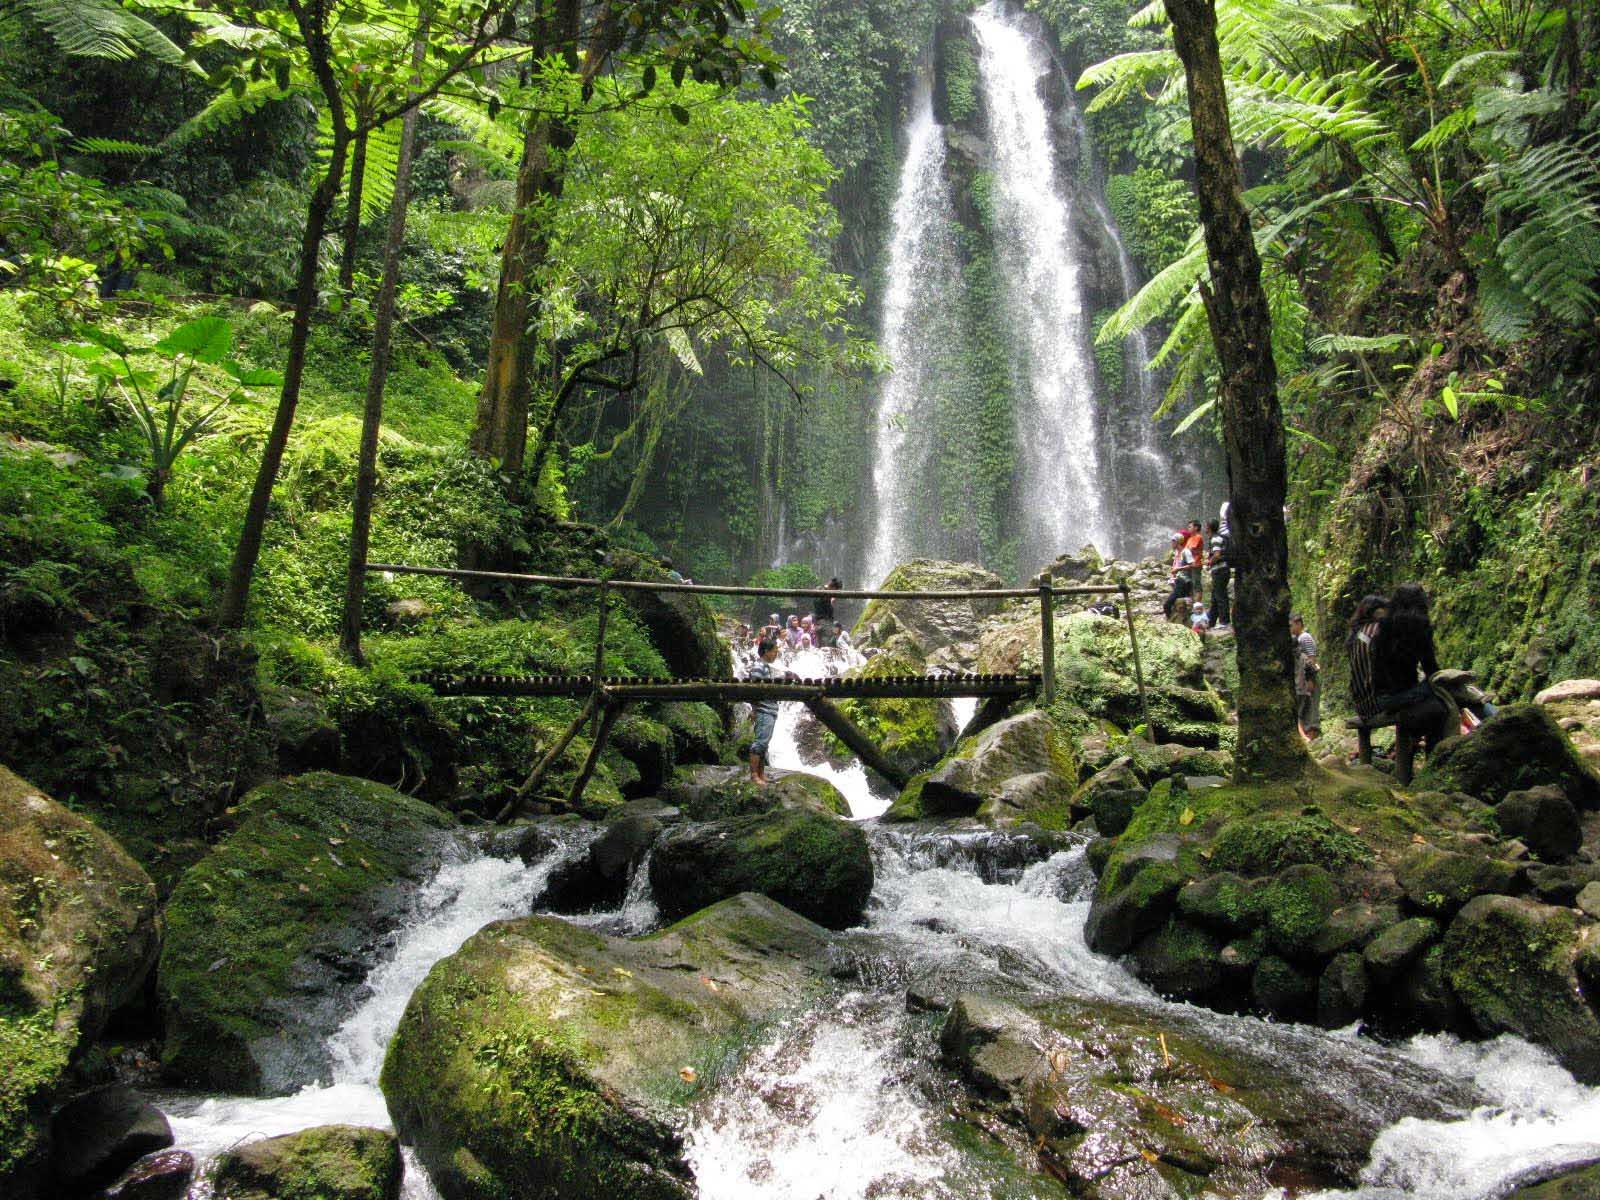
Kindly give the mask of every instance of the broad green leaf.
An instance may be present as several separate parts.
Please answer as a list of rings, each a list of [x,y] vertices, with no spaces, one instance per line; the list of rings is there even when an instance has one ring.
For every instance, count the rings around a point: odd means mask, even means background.
[[[225,318],[209,315],[184,324],[152,347],[157,352],[174,356],[189,355],[201,362],[216,364],[225,360],[231,348],[233,335],[231,327]]]

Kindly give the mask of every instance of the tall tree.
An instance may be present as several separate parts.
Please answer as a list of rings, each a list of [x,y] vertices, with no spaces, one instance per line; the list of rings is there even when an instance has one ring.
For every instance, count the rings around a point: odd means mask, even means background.
[[[419,113],[414,105],[402,117],[402,131],[384,250],[382,274],[375,303],[375,322],[352,509],[352,526],[341,628],[341,650],[358,666],[363,660],[360,636],[373,503],[376,487],[378,446],[387,380],[390,369],[401,253],[404,240]],[[420,88],[431,15],[431,4],[423,2],[413,60],[413,85]],[[345,251],[348,258],[354,235],[347,234]],[[352,208],[359,214],[359,200],[352,194]]]
[[[285,88],[294,67],[305,66],[315,82],[330,130],[326,167],[308,205],[296,290],[296,308],[289,341],[282,390],[251,493],[218,616],[222,627],[239,627],[243,622],[255,568],[260,553],[269,507],[298,404],[312,317],[317,307],[318,253],[343,182],[350,145],[359,137],[396,120],[475,64],[490,46],[514,0],[454,0],[440,34],[430,41],[425,58],[428,70],[420,88],[412,89],[409,63],[398,56],[366,57],[369,40],[356,40],[364,58],[351,62],[342,52],[348,44],[338,35],[342,24],[372,17],[371,7],[360,0],[288,0],[267,4],[228,0],[212,7],[241,26],[259,28],[264,35],[231,65],[234,92],[246,89],[251,72],[273,74]],[[387,97],[361,118],[353,117],[342,81],[357,71],[367,76],[364,86]],[[395,2],[383,14],[385,21],[403,21],[416,28],[416,4]]]
[[[1230,126],[1213,0],[1167,0],[1166,8],[1186,75],[1196,163],[1196,186],[1211,275],[1201,292],[1221,368],[1219,396],[1229,468],[1233,557],[1237,565],[1236,631],[1240,684],[1238,694],[1239,729],[1236,771],[1240,779],[1278,779],[1299,775],[1309,761],[1296,727],[1289,617],[1288,554],[1284,509],[1287,493],[1285,438],[1272,345],[1272,322]]]

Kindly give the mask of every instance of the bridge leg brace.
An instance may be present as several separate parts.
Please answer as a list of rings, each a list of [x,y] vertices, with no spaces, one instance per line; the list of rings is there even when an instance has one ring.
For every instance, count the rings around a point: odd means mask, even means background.
[[[588,720],[596,706],[597,696],[592,692],[579,714],[557,741],[535,766],[507,803],[495,818],[496,823],[503,824],[512,818],[545,775],[565,751]]]
[[[909,775],[894,765],[844,714],[824,698],[816,698],[804,702],[822,724],[832,732],[871,769],[899,789],[904,789],[909,781]]]
[[[613,728],[626,704],[609,698],[602,701],[603,707],[598,729],[589,753],[567,799],[568,807],[576,808],[591,777]]]

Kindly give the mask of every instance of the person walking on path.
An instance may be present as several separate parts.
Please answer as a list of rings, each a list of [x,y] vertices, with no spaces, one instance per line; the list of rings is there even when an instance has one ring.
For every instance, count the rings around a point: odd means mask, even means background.
[[[1346,648],[1350,669],[1349,689],[1352,706],[1359,717],[1366,720],[1376,718],[1382,711],[1375,685],[1374,662],[1375,644],[1388,601],[1378,593],[1362,597],[1356,608],[1346,640]]]
[[[750,750],[750,780],[758,786],[765,786],[769,781],[766,774],[767,759],[779,712],[780,702],[774,698],[758,700],[754,707],[755,737]],[[758,659],[748,672],[747,679],[769,681],[780,677],[780,671],[773,665],[778,656],[779,642],[775,638],[765,637],[758,647]]]
[[[1320,702],[1319,665],[1317,661],[1317,646],[1313,637],[1307,632],[1302,617],[1297,614],[1290,617],[1290,631],[1294,642],[1295,662],[1295,687],[1298,723],[1303,736],[1310,740],[1320,736]]]
[[[1231,623],[1230,586],[1231,578],[1231,568],[1228,558],[1230,537],[1214,519],[1208,524],[1209,546],[1207,560],[1210,576],[1212,601],[1209,612],[1212,628],[1221,629]]]

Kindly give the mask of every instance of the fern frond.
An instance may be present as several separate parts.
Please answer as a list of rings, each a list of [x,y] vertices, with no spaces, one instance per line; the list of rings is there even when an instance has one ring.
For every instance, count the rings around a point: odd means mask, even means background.
[[[1479,323],[1485,335],[1495,344],[1508,345],[1525,340],[1533,331],[1536,318],[1536,308],[1533,302],[1507,275],[1499,261],[1491,259],[1479,268],[1478,307]]]
[[[1484,213],[1511,228],[1500,239],[1495,252],[1508,277],[1531,300],[1570,325],[1584,322],[1600,305],[1594,285],[1600,274],[1600,134],[1577,140],[1547,143],[1489,169],[1475,181],[1489,194]]]
[[[123,8],[112,0],[20,0],[21,7],[47,32],[61,50],[68,55],[129,61],[143,54],[161,63],[195,72],[199,70],[183,51],[155,26]]]
[[[1197,282],[1205,275],[1207,266],[1206,249],[1198,229],[1191,237],[1185,252],[1177,259],[1159,272],[1126,302],[1107,318],[1095,340],[1098,345],[1108,345],[1157,320],[1193,291]]]
[[[1155,84],[1164,86],[1176,77],[1181,77],[1181,65],[1175,52],[1169,48],[1122,53],[1088,68],[1080,75],[1077,87],[1083,89],[1094,87],[1102,89],[1088,105],[1086,111],[1096,112],[1110,105],[1122,102],[1132,97],[1146,95]]]
[[[401,129],[399,120],[369,131],[366,142],[361,208],[362,221],[372,220],[387,210],[393,197],[399,154]],[[325,170],[331,158],[332,129],[325,113],[319,116],[319,135],[316,157],[319,167]],[[354,148],[346,157],[345,176],[341,190],[347,196],[356,164]]]
[[[1312,354],[1320,356],[1348,353],[1386,353],[1412,348],[1416,343],[1413,335],[1401,333],[1372,336],[1330,333],[1319,336],[1309,343],[1308,348]]]
[[[422,110],[429,115],[446,123],[461,131],[469,139],[509,164],[514,165],[520,158],[523,138],[519,132],[490,117],[484,108],[454,97],[436,96],[424,103]]]
[[[297,89],[282,91],[270,79],[249,83],[243,95],[237,96],[229,89],[216,94],[205,107],[182,123],[163,139],[158,148],[164,152],[174,150],[240,122],[263,107],[297,93]]]
[[[146,158],[160,153],[159,147],[147,144],[108,138],[89,137],[77,139],[73,144],[73,149],[80,153],[105,157],[119,157]]]

